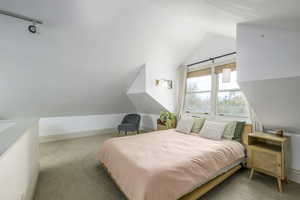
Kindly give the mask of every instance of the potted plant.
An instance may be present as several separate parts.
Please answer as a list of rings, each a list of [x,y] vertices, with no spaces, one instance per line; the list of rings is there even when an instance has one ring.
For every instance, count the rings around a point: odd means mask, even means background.
[[[160,117],[157,121],[158,130],[164,130],[172,128],[175,128],[176,126],[176,117],[173,113],[166,111],[161,111],[160,113]]]

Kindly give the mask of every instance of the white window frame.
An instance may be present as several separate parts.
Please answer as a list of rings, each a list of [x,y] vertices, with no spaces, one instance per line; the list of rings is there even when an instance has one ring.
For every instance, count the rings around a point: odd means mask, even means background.
[[[209,93],[210,91],[211,95],[211,100],[212,98],[212,87],[211,90],[196,91],[188,92],[186,89],[185,95],[185,99],[187,94],[198,93],[198,94],[205,93]],[[202,115],[208,115],[212,112],[207,113],[199,112],[191,112],[185,111],[185,113],[199,114]]]
[[[228,119],[245,120],[249,119],[249,112],[247,117],[243,116],[239,116],[223,114],[219,114],[217,111],[217,101],[218,93],[219,91],[223,92],[228,91],[242,91],[239,89],[235,89],[219,90],[218,74],[215,73],[215,67],[222,65],[227,64],[234,62],[236,62],[236,59],[230,59],[232,60],[227,60],[220,62],[216,62],[208,65],[204,65],[188,69],[188,72],[211,68],[211,89],[210,91],[192,92],[188,92],[186,91],[185,95],[185,99],[187,93],[198,93],[211,92],[211,103],[210,101],[211,106],[210,107],[211,109],[209,113],[189,112],[184,111],[185,114],[193,116],[202,116],[212,118],[220,118],[220,119],[224,118]]]

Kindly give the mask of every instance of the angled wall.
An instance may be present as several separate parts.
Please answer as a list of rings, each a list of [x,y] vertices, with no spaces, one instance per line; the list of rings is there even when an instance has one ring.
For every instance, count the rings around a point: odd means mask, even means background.
[[[299,104],[300,100],[300,55],[299,51],[300,47],[300,40],[299,36],[300,32],[293,30],[283,29],[271,27],[260,24],[253,24],[239,24],[237,28],[237,48],[238,54],[237,59],[239,83],[244,93],[260,119],[266,128],[282,128],[289,132],[300,133],[300,108]]]
[[[138,112],[142,113],[153,114],[157,114],[162,110],[168,110],[167,108],[163,106],[163,102],[164,103],[169,100],[170,105],[174,104],[174,103],[170,97],[168,99],[168,95],[165,95],[159,98],[155,99],[155,98],[149,90],[150,83],[146,80],[149,80],[149,72],[151,72],[146,65],[143,65],[129,89],[128,88],[127,94],[132,103],[135,107]],[[162,102],[156,99],[164,99],[164,101]],[[155,81],[153,81],[153,86],[155,83]],[[152,90],[156,91],[153,87]]]
[[[300,86],[300,52],[299,54],[300,45],[299,30],[295,30],[294,27],[300,27],[300,26],[294,26],[284,29],[262,24],[250,23],[245,24],[239,24],[237,28],[237,61],[239,84],[251,105],[262,122],[265,128],[282,128],[287,132],[291,132],[285,134],[291,136],[290,154],[291,160],[288,178],[296,182],[300,183],[300,162],[298,153],[300,141]]]

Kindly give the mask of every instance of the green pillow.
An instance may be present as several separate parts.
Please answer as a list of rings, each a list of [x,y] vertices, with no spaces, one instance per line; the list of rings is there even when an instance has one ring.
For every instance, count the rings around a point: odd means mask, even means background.
[[[202,118],[198,117],[200,118],[196,117],[194,117],[193,116],[194,122],[191,132],[195,132],[196,133],[200,132],[200,131],[203,126],[206,119],[207,118]]]
[[[245,123],[246,122],[237,121],[237,122],[234,134],[233,140],[241,141],[242,134],[244,129]]]
[[[231,121],[230,123],[229,121],[225,127],[223,135],[223,138],[228,139],[230,139],[231,140],[234,136],[235,131],[237,123],[237,121]]]

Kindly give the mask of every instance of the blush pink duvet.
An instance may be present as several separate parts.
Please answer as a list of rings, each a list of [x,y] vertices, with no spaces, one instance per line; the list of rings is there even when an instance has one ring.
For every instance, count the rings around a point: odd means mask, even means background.
[[[98,160],[105,165],[112,177],[129,200],[175,200],[190,192],[198,186],[210,180],[218,171],[227,166],[244,157],[244,148],[240,143],[229,140],[222,140],[218,141],[204,138],[198,136],[179,133],[172,129],[161,131],[132,136],[115,138],[107,140],[101,147],[97,155]]]

